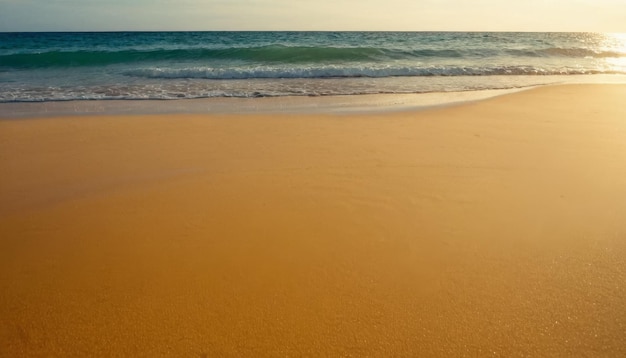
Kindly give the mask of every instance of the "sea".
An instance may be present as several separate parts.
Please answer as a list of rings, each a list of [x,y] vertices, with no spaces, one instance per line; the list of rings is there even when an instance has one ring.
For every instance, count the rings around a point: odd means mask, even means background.
[[[520,88],[545,84],[566,82],[571,79],[626,75],[626,34],[580,33],[422,32],[94,32],[90,33],[0,33],[0,103],[90,100],[165,100],[222,97],[256,97],[311,96],[448,92]]]

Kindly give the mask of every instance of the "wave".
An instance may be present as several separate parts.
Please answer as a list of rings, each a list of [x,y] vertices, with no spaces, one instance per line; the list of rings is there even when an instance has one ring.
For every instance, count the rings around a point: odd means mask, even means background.
[[[53,51],[37,53],[27,53],[11,54],[0,56],[0,67],[25,68],[98,66],[104,65],[170,61],[170,62],[191,61],[204,61],[219,60],[252,62],[257,63],[334,63],[357,62],[381,62],[392,60],[423,58],[457,58],[465,56],[462,51],[447,49],[436,50],[430,49],[405,50],[370,47],[318,47],[270,45],[255,47],[237,47],[213,49],[204,48],[200,49],[148,50],[98,51]]]
[[[552,48],[547,48],[531,50],[519,49],[513,49],[506,51],[511,55],[523,57],[555,57],[578,58],[615,58],[626,57],[626,52],[618,51],[601,51],[584,48],[572,48],[550,47]]]
[[[598,51],[582,48],[509,49],[478,48],[470,49],[427,48],[411,49],[394,49],[375,47],[353,47],[269,45],[254,47],[205,48],[181,49],[101,51],[50,51],[38,53],[19,53],[0,55],[0,68],[15,68],[19,69],[61,67],[101,66],[106,65],[168,62],[169,63],[208,61],[237,61],[257,63],[314,63],[383,62],[399,60],[439,59],[457,59],[477,57],[485,58],[502,56],[515,57],[592,57],[597,58],[626,57],[626,52],[612,51]]]
[[[389,57],[403,56],[397,51],[390,51],[378,48],[358,47],[293,47],[278,45],[271,46],[211,49],[190,49],[156,50],[141,51],[137,50],[111,51],[53,51],[38,53],[11,54],[0,56],[0,67],[29,68],[92,66],[97,66],[124,63],[132,63],[170,61],[229,60],[237,60],[268,63],[281,62],[294,63],[303,62],[336,61],[374,61]]]
[[[206,68],[184,68],[180,69],[160,68],[145,68],[126,71],[127,76],[157,79],[202,79],[221,80],[244,79],[301,78],[349,78],[368,77],[372,78],[395,77],[453,76],[484,76],[507,75],[570,75],[593,74],[620,74],[620,71],[609,71],[574,68],[544,69],[527,66],[475,67],[417,67],[379,68],[362,66],[358,67],[328,66],[321,67],[285,68],[230,68],[226,69]]]

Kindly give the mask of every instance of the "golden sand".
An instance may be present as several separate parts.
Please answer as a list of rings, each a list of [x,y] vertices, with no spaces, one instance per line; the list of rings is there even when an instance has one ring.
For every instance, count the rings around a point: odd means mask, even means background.
[[[415,112],[364,114],[171,115],[51,118],[0,121],[0,357],[33,356],[169,356],[192,357],[239,356],[583,356],[626,357],[626,85],[579,85],[541,88],[466,105]]]

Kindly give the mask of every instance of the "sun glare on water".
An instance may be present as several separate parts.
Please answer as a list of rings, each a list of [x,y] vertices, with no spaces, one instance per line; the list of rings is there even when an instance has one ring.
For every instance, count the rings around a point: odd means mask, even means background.
[[[614,33],[610,34],[604,34],[605,38],[602,44],[604,48],[601,50],[612,54],[612,56],[608,56],[606,59],[607,64],[611,67],[611,69],[617,72],[626,72],[626,33]]]

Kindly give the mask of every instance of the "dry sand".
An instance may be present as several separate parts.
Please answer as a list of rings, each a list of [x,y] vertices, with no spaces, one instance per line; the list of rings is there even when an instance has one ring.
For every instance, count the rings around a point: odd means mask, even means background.
[[[401,113],[339,114],[93,116],[0,121],[0,356],[168,356],[191,357],[238,356],[552,356],[626,357],[626,85],[578,85],[541,88],[450,108]]]

